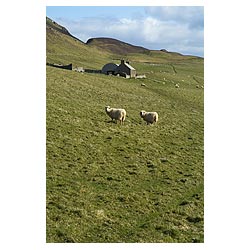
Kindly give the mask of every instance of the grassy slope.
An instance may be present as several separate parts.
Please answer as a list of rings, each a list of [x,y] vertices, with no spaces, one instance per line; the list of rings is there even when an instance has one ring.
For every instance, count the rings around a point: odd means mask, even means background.
[[[61,33],[53,29],[49,29],[47,26],[46,35],[46,50],[47,62],[52,63],[57,63],[66,64],[73,63],[73,67],[82,67],[92,69],[98,69],[106,63],[109,53],[99,50],[90,47],[76,39],[69,36]]]
[[[151,55],[130,55],[133,65],[141,73],[147,73],[148,79],[126,79],[98,74],[87,74],[47,67],[47,229],[47,242],[203,242],[203,190],[204,186],[203,169],[203,125],[204,120],[203,105],[203,89],[195,88],[197,84],[203,85],[203,60],[195,58],[156,52],[151,52]],[[98,67],[114,56],[82,44],[59,33],[55,34],[47,32],[47,59],[59,63],[70,63],[67,61],[84,65]],[[106,105],[117,107],[123,107],[127,110],[128,116],[123,127],[113,123],[103,110]],[[159,123],[152,126],[146,126],[139,116],[140,109],[157,111],[159,115]],[[174,87],[175,83],[181,84],[179,90]],[[147,87],[141,86],[142,81]]]

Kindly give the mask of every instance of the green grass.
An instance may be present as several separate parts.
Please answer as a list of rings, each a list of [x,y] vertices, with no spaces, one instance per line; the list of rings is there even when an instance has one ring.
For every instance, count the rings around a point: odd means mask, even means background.
[[[144,79],[147,88],[141,86],[141,80],[126,79],[95,74],[84,74],[55,68],[47,67],[47,242],[203,242],[203,99],[203,90],[195,88],[195,83],[183,85],[177,90],[173,84],[163,84]],[[104,109],[106,105],[126,108],[128,116],[123,126],[110,122],[110,118],[106,115]],[[141,109],[157,111],[159,115],[159,123],[150,127],[138,116]]]
[[[190,56],[184,57],[174,53],[152,51],[144,54],[130,54],[126,57],[136,69],[138,74],[146,74],[147,79],[125,79],[120,77],[81,73],[47,66],[46,128],[47,132],[46,158],[46,242],[204,242],[204,92],[203,59]],[[108,62],[119,62],[120,56],[111,54],[83,44],[77,40],[47,28],[47,62],[66,64],[73,63],[73,67],[100,69]],[[123,126],[112,122],[103,109],[106,106],[126,108],[127,116]],[[139,115],[140,110],[157,111],[160,119],[157,124],[147,126]],[[174,88],[177,82],[181,88]]]

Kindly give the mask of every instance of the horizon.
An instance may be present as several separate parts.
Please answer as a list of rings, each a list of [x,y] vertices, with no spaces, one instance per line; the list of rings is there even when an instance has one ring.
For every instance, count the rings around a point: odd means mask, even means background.
[[[173,6],[169,7],[154,7],[132,6],[124,7],[104,6],[100,7],[94,6],[46,6],[46,16],[65,28],[74,36],[85,43],[91,38],[112,38],[133,45],[143,47],[150,50],[159,50],[164,49],[170,52],[176,52],[185,55],[190,55],[204,57],[204,8],[199,6],[193,7],[186,6],[177,7]]]

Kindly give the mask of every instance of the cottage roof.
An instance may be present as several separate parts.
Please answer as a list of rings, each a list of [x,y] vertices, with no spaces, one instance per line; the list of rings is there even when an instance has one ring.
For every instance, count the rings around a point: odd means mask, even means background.
[[[134,70],[135,70],[130,64],[126,63],[123,64],[126,65],[129,69]]]
[[[102,72],[113,71],[115,71],[118,66],[118,64],[110,63],[108,63],[104,65],[102,69]]]

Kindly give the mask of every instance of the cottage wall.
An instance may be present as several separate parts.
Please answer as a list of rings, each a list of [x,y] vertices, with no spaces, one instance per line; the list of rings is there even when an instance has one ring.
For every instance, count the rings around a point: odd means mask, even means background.
[[[130,73],[131,78],[132,77],[136,77],[136,70],[132,70],[131,68]]]
[[[123,64],[122,64],[118,66],[117,69],[118,72],[122,72],[128,74],[126,75],[130,75],[130,69]]]
[[[136,77],[136,70],[131,66],[130,66],[128,62],[126,64],[123,59],[122,61],[121,59],[121,63],[117,68],[118,73],[125,73],[131,77]]]

